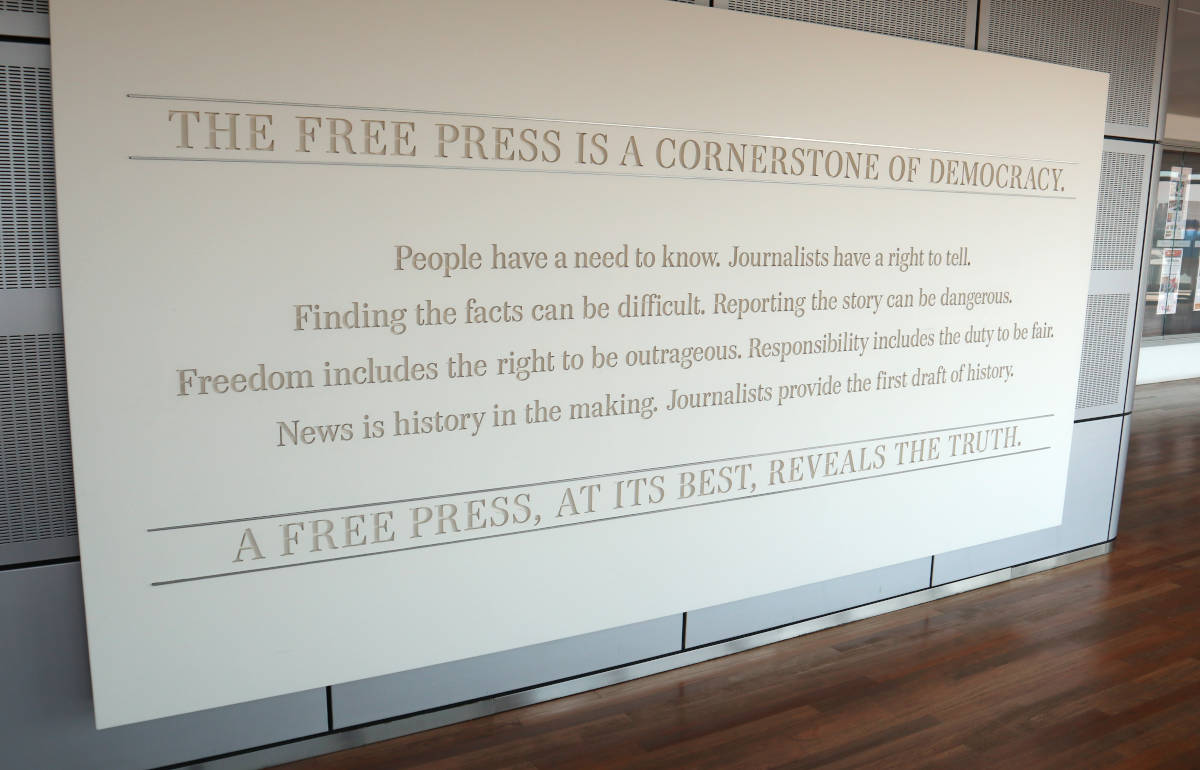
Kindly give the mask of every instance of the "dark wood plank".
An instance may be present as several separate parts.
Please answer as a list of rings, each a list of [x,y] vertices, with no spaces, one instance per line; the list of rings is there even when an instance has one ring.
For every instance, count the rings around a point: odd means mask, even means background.
[[[527,708],[285,766],[291,770],[366,770],[416,767],[587,770],[591,768],[890,768],[931,767],[1200,768],[1200,380],[1144,386],[1138,389],[1119,535],[1112,555],[660,675]]]

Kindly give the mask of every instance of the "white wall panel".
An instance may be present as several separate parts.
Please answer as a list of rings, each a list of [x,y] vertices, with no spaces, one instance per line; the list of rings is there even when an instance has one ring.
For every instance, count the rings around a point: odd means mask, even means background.
[[[1100,165],[1106,77],[1096,73],[845,29],[660,3],[423,5],[419,25],[402,16],[403,6],[257,5],[226,35],[236,3],[176,6],[55,2],[55,132],[73,450],[97,714],[101,724],[118,724],[489,654],[850,575],[1059,523],[1067,468]],[[325,115],[412,112],[413,155],[338,144],[306,147],[313,104]],[[506,120],[563,137],[545,156],[445,154],[449,123],[469,113],[489,126]],[[523,272],[481,255],[452,280],[401,265],[403,249],[452,238],[488,253],[514,243],[536,244],[547,264]],[[386,360],[401,353],[449,371],[438,383],[334,383],[321,368]],[[619,221],[624,254],[686,238],[695,264],[584,265],[566,249],[609,247]],[[301,320],[351,301],[413,312],[409,330],[348,323],[336,333]],[[239,129],[199,147],[183,134],[217,98],[246,121],[266,110],[271,138]],[[511,351],[557,351],[579,345],[578,365],[551,367],[527,382],[504,371]],[[542,301],[586,310],[600,296],[616,314],[550,326],[535,317]],[[399,418],[471,408],[474,431],[418,430]],[[385,66],[397,54],[457,59],[472,75]],[[471,304],[504,300],[533,309],[530,319],[472,321]],[[684,294],[691,311],[626,313],[617,304]],[[484,520],[469,507],[492,493],[528,512]],[[582,160],[576,147],[601,119],[613,151]],[[299,387],[267,393],[265,367],[297,367]],[[421,324],[422,307],[461,307],[465,323]],[[394,516],[393,533],[356,543],[368,516]],[[571,518],[568,494],[591,480],[597,504]],[[320,48],[356,74],[334,79],[305,51]],[[653,360],[666,346],[707,351],[704,362]],[[492,362],[487,374],[455,375],[454,355]],[[221,375],[258,361],[263,387]],[[646,508],[628,509],[638,482],[661,490]],[[559,403],[561,421],[529,419],[534,403]],[[347,420],[320,445],[307,425]],[[585,364],[589,344],[614,353],[613,364]],[[153,619],[153,633],[130,635],[129,615]],[[737,479],[710,489],[692,482],[699,473]],[[682,71],[677,61],[702,47],[708,56]],[[839,60],[832,77],[795,77]],[[283,37],[269,8],[292,11]],[[762,312],[728,311],[734,293]],[[775,61],[743,56],[750,46],[772,49]],[[697,201],[735,216],[703,215]],[[710,552],[721,570],[691,558]]]
[[[1185,341],[1141,346],[1137,374],[1137,384],[1196,378],[1200,377],[1200,343],[1189,340]]]

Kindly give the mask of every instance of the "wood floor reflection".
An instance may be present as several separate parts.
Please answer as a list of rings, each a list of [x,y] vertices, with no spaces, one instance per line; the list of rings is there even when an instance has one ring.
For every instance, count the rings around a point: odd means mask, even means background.
[[[285,766],[290,770],[433,768],[848,768],[853,767],[1200,768],[1200,379],[1138,388],[1119,534],[1111,555],[679,670],[498,715]]]

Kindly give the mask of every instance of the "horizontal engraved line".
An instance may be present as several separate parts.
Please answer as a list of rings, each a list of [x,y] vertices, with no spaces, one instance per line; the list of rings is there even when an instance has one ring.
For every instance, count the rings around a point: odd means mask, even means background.
[[[181,96],[129,93],[126,97],[134,99],[169,100],[220,103],[353,110],[461,117],[564,123],[582,125],[681,132],[725,136],[738,136],[752,138],[903,150],[910,151],[1011,159],[1070,165],[1079,165],[1078,161],[1039,158],[1035,157],[928,148],[781,135],[752,133],[712,129],[696,129],[628,123],[578,120],[570,119],[423,109],[395,107],[377,107],[299,102],[210,97]]]
[[[1012,193],[934,188],[920,188],[879,184],[842,183],[705,176],[673,175],[630,172],[583,171],[564,169],[538,169],[506,167],[394,163],[379,163],[269,159],[176,157],[172,156],[128,156],[131,161],[165,161],[289,165],[334,166],[500,172],[543,173],[564,175],[613,176],[625,178],[677,180],[695,180],[721,182],[795,185],[897,191],[942,193],[999,197],[1017,197],[1045,199],[1075,200],[1075,196],[1027,193]]]
[[[152,582],[151,587],[158,587],[225,577],[348,560],[458,544],[547,531],[569,527],[595,524],[649,515],[689,509],[722,503],[734,502],[855,482],[866,481],[909,473],[950,467],[980,461],[998,459],[1043,451],[1052,448],[1048,445],[1040,447],[977,458],[973,458],[947,463],[821,483],[796,488],[782,489],[736,497],[730,497],[653,510],[535,528],[434,543],[301,562]]]
[[[1008,423],[1026,422],[1056,416],[1051,413],[1026,417],[992,421],[983,423],[934,429],[787,449],[643,468],[510,485],[357,504],[203,522],[149,528],[145,531],[150,533],[238,523],[312,514],[411,503],[441,498],[480,494],[606,478],[717,463],[754,459],[776,455],[807,451],[942,432],[964,430]]]

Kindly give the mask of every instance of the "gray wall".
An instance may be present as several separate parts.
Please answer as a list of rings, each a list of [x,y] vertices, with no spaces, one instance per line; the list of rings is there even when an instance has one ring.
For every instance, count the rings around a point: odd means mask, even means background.
[[[0,764],[22,767],[150,767],[195,760],[485,698],[662,656],[1104,542],[1115,536],[1132,398],[1146,205],[1159,125],[1160,82],[1167,16],[1166,0],[725,0],[692,2],[1062,63],[1110,72],[1110,101],[1075,429],[1063,523],[1059,527],[782,592],[597,633],[454,663],[100,732],[93,728],[72,487],[58,271],[49,85],[49,35],[45,0],[6,0],[0,6],[0,123],[0,198],[4,213],[0,237],[0,556],[0,654]]]

